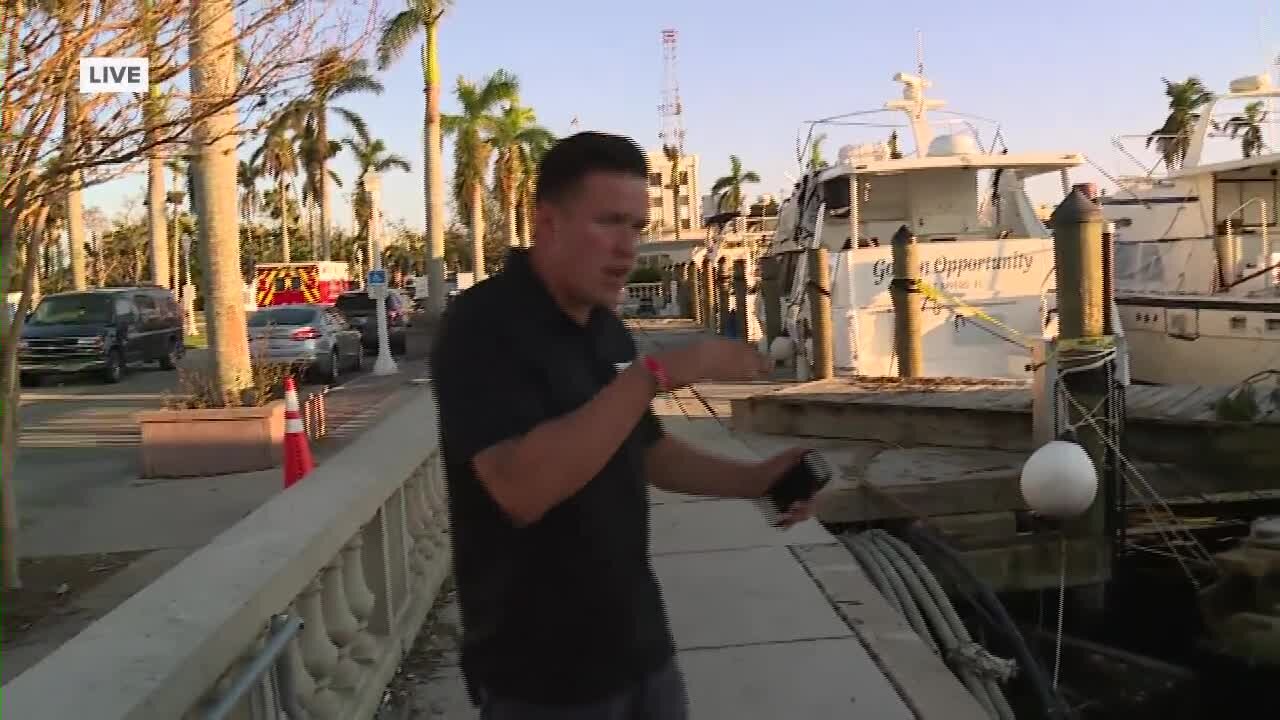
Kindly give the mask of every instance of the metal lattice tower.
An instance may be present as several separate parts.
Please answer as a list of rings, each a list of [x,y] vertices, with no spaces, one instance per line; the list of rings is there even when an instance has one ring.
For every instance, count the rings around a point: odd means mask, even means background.
[[[661,103],[659,107],[661,127],[659,136],[664,154],[671,163],[671,188],[673,195],[672,215],[678,237],[681,220],[678,200],[680,169],[680,161],[683,156],[685,133],[682,121],[682,104],[680,98],[677,69],[677,30],[664,28],[661,32],[663,50],[664,70],[664,78]]]
[[[682,106],[680,98],[677,70],[677,31],[673,29],[666,29],[661,32],[663,48],[664,70],[664,80],[662,94],[662,102],[659,107],[661,120],[660,139],[665,150],[669,146],[673,146],[679,154],[683,155],[684,131],[682,123]]]

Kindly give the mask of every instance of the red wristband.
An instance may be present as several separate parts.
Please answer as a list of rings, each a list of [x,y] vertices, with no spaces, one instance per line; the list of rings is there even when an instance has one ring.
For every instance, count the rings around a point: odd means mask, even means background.
[[[644,365],[657,384],[659,391],[664,392],[670,392],[671,389],[670,384],[669,377],[661,363],[652,357],[647,355],[642,358]]]

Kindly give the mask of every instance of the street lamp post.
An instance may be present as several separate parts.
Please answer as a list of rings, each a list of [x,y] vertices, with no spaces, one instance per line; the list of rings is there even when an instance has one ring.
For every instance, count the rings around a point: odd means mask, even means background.
[[[375,309],[378,339],[378,355],[372,371],[374,375],[390,375],[399,372],[391,353],[386,305],[387,283],[383,269],[381,239],[380,190],[380,177],[372,170],[365,173],[363,177],[364,186],[369,198],[369,219],[368,228],[370,276],[378,272],[382,278],[382,283],[366,282],[366,291],[375,301]]]

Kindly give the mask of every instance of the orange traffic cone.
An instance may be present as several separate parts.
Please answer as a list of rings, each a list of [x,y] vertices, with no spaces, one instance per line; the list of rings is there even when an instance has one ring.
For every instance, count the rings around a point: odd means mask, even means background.
[[[285,399],[286,403],[285,414],[286,421],[284,444],[284,488],[289,488],[308,474],[313,469],[314,464],[300,412],[296,385],[293,377],[286,377],[285,382]]]

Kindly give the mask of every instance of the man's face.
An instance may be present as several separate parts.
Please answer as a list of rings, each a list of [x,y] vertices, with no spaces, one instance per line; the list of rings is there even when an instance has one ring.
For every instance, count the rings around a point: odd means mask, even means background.
[[[645,178],[619,173],[594,172],[586,176],[577,188],[560,201],[539,208],[540,235],[537,243],[546,245],[554,261],[548,269],[555,277],[555,282],[575,303],[613,307],[635,264],[636,246],[647,224],[649,200]]]

